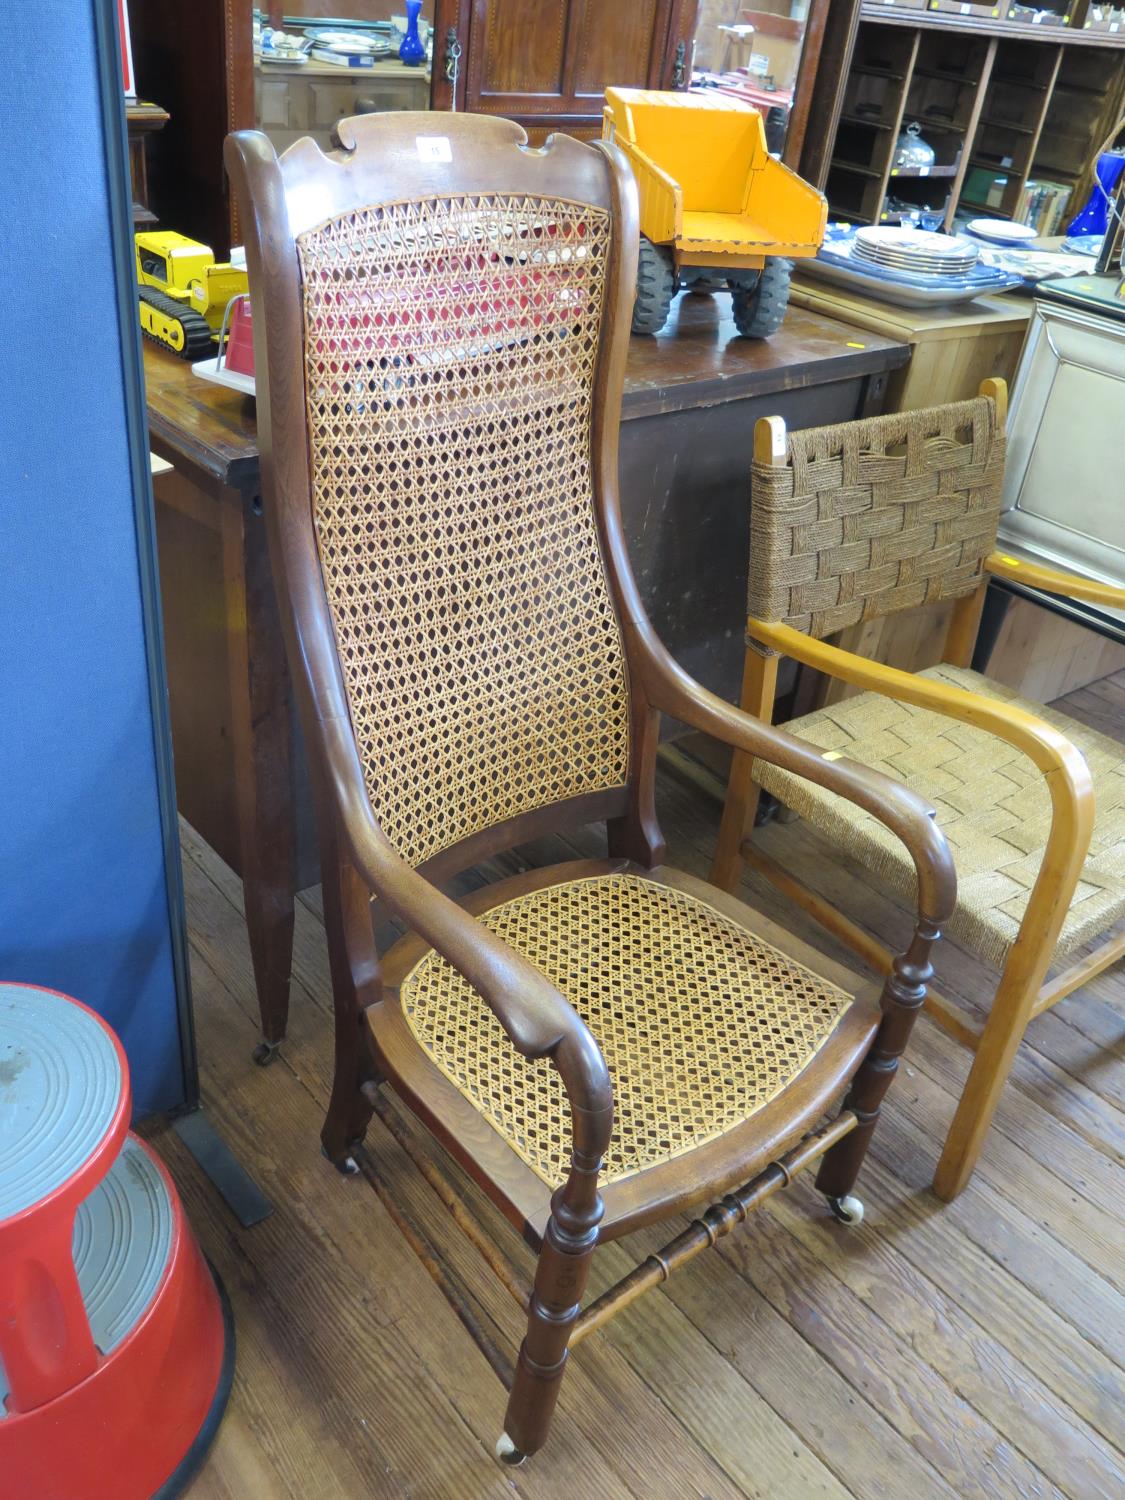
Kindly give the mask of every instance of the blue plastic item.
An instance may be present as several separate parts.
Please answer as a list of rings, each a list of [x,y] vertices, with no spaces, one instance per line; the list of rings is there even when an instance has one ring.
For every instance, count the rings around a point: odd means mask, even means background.
[[[409,66],[416,66],[422,63],[425,57],[425,48],[420,38],[418,24],[421,7],[421,0],[406,0],[407,29],[399,50],[399,60]]]
[[[1096,236],[1100,239],[1105,235],[1108,225],[1108,214],[1114,191],[1125,168],[1125,152],[1113,151],[1099,155],[1095,170],[1096,181],[1087,204],[1068,226],[1067,236],[1072,239],[1078,236]]]

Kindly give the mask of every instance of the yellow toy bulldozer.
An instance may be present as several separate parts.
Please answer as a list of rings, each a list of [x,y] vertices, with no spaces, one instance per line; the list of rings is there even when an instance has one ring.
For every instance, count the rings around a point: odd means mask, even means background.
[[[824,196],[768,154],[762,117],[754,108],[724,94],[653,91],[610,87],[603,112],[603,138],[614,141],[630,161],[639,191],[641,239],[632,331],[652,335],[666,323],[672,298],[679,287],[725,281],[732,291],[734,319],[741,335],[766,338],[780,327],[787,307],[791,259],[815,256],[823,240],[828,208]]]
[[[210,248],[173,231],[150,231],[135,234],[140,320],[143,333],[186,360],[206,358],[221,328],[224,314],[230,299],[249,290],[246,269],[227,263],[216,263]]]

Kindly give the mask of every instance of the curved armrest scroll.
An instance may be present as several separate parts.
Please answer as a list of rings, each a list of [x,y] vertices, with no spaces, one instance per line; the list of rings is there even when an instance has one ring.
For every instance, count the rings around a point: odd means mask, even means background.
[[[747,629],[750,637],[842,681],[967,723],[995,735],[1028,756],[1042,774],[1052,800],[1052,842],[1057,831],[1079,869],[1087,854],[1094,824],[1094,793],[1089,769],[1080,751],[1056,728],[1014,705],[865,659],[821,641],[812,640],[802,632],[783,624],[749,619]]]
[[[993,576],[1045,592],[1097,604],[1108,608],[1125,609],[1125,587],[1085,578],[1038,563],[1015,558],[999,552],[994,552],[985,559],[985,570]]]
[[[811,744],[754,718],[707,691],[684,671],[663,648],[651,640],[644,642],[639,653],[647,669],[645,685],[653,705],[730,745],[791,771],[851,801],[873,815],[906,845],[917,871],[920,915],[937,927],[943,926],[953,912],[956,896],[956,874],[947,843],[935,821],[934,810],[922,797],[877,771],[847,759],[829,761]]]
[[[441,892],[403,860],[380,829],[367,796],[350,726],[337,719],[323,719],[324,742],[338,810],[352,860],[361,876],[397,916],[410,925],[470,983],[497,1018],[516,1050],[526,1058],[550,1057],[564,1081],[574,1118],[575,1144],[600,1158],[608,1144],[612,1121],[612,1089],[608,1069],[595,1039],[575,1010],[536,967]]]

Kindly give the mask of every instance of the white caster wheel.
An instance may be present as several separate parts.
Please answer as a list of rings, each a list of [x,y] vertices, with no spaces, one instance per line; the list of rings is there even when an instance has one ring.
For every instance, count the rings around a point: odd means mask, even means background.
[[[848,1195],[840,1198],[829,1196],[827,1200],[831,1212],[837,1221],[852,1226],[860,1224],[864,1217],[864,1207],[862,1201],[854,1196]]]
[[[495,1454],[502,1463],[508,1466],[519,1466],[525,1462],[526,1456],[516,1448],[508,1434],[503,1432],[497,1442],[495,1448]]]
[[[340,1174],[346,1176],[357,1175],[360,1170],[359,1166],[354,1157],[349,1154],[338,1160],[333,1160],[322,1145],[320,1154],[333,1165]]]

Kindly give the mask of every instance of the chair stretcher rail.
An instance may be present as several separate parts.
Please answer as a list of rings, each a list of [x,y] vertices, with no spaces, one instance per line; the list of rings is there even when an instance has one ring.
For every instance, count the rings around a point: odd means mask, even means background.
[[[408,1128],[377,1085],[364,1088],[364,1093],[375,1113],[422,1174],[459,1227],[522,1310],[526,1312],[531,1290],[510,1262],[496,1246],[461,1202],[452,1184],[415,1141]]]
[[[858,1118],[848,1109],[828,1124],[809,1135],[750,1182],[722,1198],[671,1242],[655,1253],[583,1310],[569,1336],[570,1349],[646,1292],[669,1278],[672,1272],[731,1232],[750,1212],[855,1127]]]

